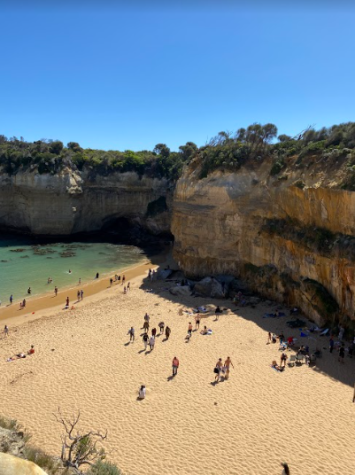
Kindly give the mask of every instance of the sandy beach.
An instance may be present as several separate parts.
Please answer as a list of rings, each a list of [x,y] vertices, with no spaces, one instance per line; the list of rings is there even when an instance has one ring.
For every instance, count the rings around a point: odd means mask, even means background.
[[[280,361],[279,344],[267,344],[267,331],[284,332],[285,336],[298,336],[299,331],[286,328],[287,317],[276,319],[262,319],[263,314],[275,307],[264,304],[237,309],[231,302],[189,297],[173,297],[167,290],[173,283],[147,280],[147,269],[143,266],[130,275],[131,289],[125,296],[121,284],[107,289],[108,282],[99,282],[101,293],[94,293],[70,310],[62,310],[58,307],[47,308],[50,297],[30,303],[39,319],[19,322],[9,311],[5,318],[11,330],[8,339],[1,334],[0,353],[1,413],[22,423],[32,435],[32,443],[55,455],[61,455],[61,427],[53,417],[59,406],[64,414],[72,415],[80,408],[82,428],[108,429],[108,438],[105,444],[109,457],[127,474],[153,473],[158,475],[179,474],[282,474],[281,462],[288,461],[292,475],[336,474],[350,473],[354,465],[355,425],[353,395],[355,360],[346,356],[344,365],[338,362],[337,353],[329,354],[327,337],[317,337],[308,343],[321,348],[322,356],[315,367],[302,366],[288,367],[281,373],[269,367],[273,359]],[[154,351],[145,353],[141,336],[144,312],[149,312],[152,329],[162,320],[173,330],[168,341],[158,335]],[[185,339],[189,322],[194,318],[181,311],[205,304],[211,311],[202,318],[200,330],[205,324],[213,333],[207,337],[194,330],[189,343]],[[214,376],[213,369],[219,357],[225,360],[229,355],[234,363],[229,380],[213,385]],[[35,347],[35,355],[7,363],[6,358],[18,352],[28,350],[32,343]],[[180,365],[177,376],[171,380],[171,363],[174,356],[179,357]],[[137,401],[137,390],[142,383],[147,387],[146,400]],[[214,309],[218,303],[227,310],[215,322]],[[135,343],[129,343],[128,329],[132,326],[136,329]],[[57,297],[63,307],[64,294]]]

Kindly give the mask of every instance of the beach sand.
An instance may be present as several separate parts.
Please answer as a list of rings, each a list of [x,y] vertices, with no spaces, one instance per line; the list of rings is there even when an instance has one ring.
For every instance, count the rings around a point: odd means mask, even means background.
[[[60,455],[62,429],[53,416],[59,406],[64,414],[72,415],[80,408],[82,429],[108,429],[106,445],[109,460],[114,462],[127,474],[149,473],[158,475],[179,474],[282,474],[281,462],[288,461],[292,475],[334,474],[351,473],[355,462],[355,406],[352,402],[355,361],[346,356],[344,365],[338,363],[336,352],[329,354],[327,337],[309,343],[324,349],[316,367],[296,366],[280,373],[270,367],[272,359],[281,360],[277,344],[266,345],[268,330],[278,332],[285,328],[285,336],[298,335],[298,330],[286,329],[285,323],[289,318],[263,319],[262,315],[272,307],[260,304],[253,308],[237,309],[231,302],[189,297],[172,297],[166,289],[173,284],[159,281],[151,282],[136,276],[130,279],[132,290],[125,296],[121,285],[106,289],[76,305],[74,310],[45,310],[42,318],[17,325],[10,319],[10,334],[8,339],[1,335],[0,354],[1,414],[19,420],[32,435],[31,443],[55,455]],[[162,320],[173,330],[168,342],[160,335],[152,352],[144,352],[140,335],[145,311],[151,315],[151,329]],[[189,342],[185,340],[188,324],[193,318],[180,311],[207,304],[213,310],[200,323],[214,330],[209,337],[194,331]],[[234,363],[229,380],[213,385],[215,363],[220,357],[224,360],[229,355]],[[20,351],[27,351],[33,343],[37,352],[28,358],[6,363],[6,358]],[[178,375],[170,381],[171,362],[174,355],[180,359]],[[147,387],[147,399],[137,402],[137,390],[142,383]],[[217,303],[228,309],[215,322],[213,311]],[[132,324],[136,330],[136,341],[130,344],[127,332]]]

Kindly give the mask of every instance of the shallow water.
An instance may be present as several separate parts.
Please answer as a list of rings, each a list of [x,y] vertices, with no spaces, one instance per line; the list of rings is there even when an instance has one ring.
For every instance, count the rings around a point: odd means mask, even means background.
[[[3,305],[8,303],[10,295],[14,295],[14,301],[29,297],[26,290],[31,287],[31,296],[53,291],[55,285],[59,288],[77,285],[80,277],[82,283],[91,282],[99,271],[100,276],[117,271],[126,267],[142,263],[146,260],[145,252],[134,246],[103,242],[39,243],[26,237],[12,236],[0,236],[0,299]],[[48,284],[48,277],[52,278],[52,283]]]

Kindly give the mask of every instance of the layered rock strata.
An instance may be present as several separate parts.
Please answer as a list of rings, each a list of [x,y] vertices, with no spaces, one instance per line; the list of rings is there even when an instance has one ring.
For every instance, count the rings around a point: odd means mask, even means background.
[[[172,232],[175,238],[174,257],[189,277],[194,278],[219,274],[230,274],[245,279],[254,290],[267,297],[298,306],[319,324],[339,318],[351,325],[350,320],[354,320],[355,301],[354,296],[355,250],[355,193],[332,188],[325,173],[308,173],[295,169],[280,178],[270,176],[270,163],[266,162],[256,167],[243,167],[235,173],[217,171],[203,179],[199,178],[200,168],[192,167],[186,169],[175,190],[173,209]],[[297,186],[301,177],[303,181],[302,188]]]

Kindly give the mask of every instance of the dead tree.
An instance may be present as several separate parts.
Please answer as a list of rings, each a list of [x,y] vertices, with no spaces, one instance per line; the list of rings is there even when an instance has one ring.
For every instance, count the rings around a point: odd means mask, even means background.
[[[64,427],[64,433],[61,437],[62,443],[62,447],[61,460],[64,467],[72,468],[79,474],[83,473],[80,469],[81,466],[87,465],[91,466],[94,465],[97,460],[103,460],[105,457],[105,453],[104,448],[100,447],[100,443],[107,438],[107,430],[104,434],[99,431],[90,431],[82,434],[77,428],[80,418],[80,411],[74,416],[71,419],[63,417],[60,408],[58,408],[58,414],[54,414],[54,416],[59,423]]]

